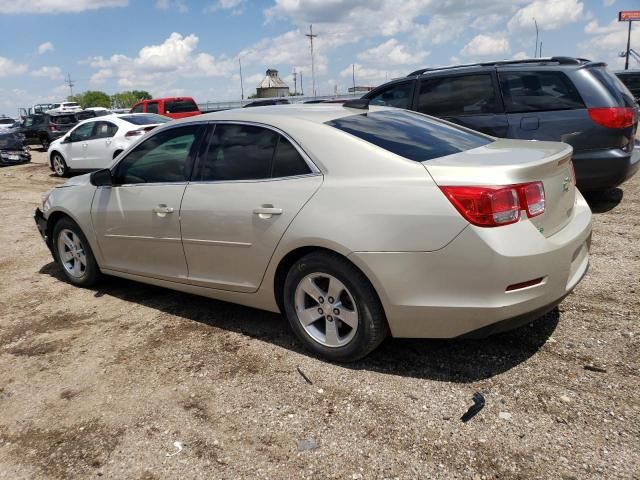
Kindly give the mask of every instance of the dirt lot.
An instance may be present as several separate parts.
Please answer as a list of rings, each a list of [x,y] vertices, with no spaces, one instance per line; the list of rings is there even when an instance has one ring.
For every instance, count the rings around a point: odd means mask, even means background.
[[[0,453],[0,479],[127,478],[135,479],[248,478],[501,478],[640,478],[640,175],[626,185],[590,202],[595,212],[591,270],[585,280],[556,310],[531,326],[483,341],[389,341],[366,360],[350,366],[327,364],[308,355],[294,342],[281,316],[112,278],[93,290],[76,289],[63,281],[31,219],[41,193],[61,181],[51,176],[42,153],[34,153],[34,164],[0,169]],[[460,421],[475,391],[483,392],[487,406],[467,424]],[[298,368],[314,383],[307,383]]]

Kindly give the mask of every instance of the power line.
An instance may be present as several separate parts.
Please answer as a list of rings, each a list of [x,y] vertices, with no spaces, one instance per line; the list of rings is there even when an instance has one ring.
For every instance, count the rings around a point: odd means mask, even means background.
[[[314,56],[313,39],[317,37],[318,35],[314,35],[312,29],[312,25],[310,25],[310,33],[304,35],[310,39],[311,66],[312,68],[312,85],[313,95],[315,96],[317,95],[316,88],[315,75],[314,60]]]
[[[70,95],[72,98],[73,94],[73,88],[75,84],[73,80],[72,80],[70,75],[68,72],[67,79],[67,85],[69,86],[70,90]]]

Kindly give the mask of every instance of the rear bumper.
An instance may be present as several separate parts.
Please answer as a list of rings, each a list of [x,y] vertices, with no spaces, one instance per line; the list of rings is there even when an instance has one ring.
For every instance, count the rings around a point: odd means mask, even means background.
[[[578,195],[570,223],[557,233],[546,238],[528,221],[494,229],[486,229],[469,226],[448,245],[440,250],[432,252],[353,252],[350,257],[365,273],[372,282],[382,301],[393,337],[413,338],[449,338],[463,336],[484,336],[518,326],[539,318],[558,304],[571,292],[584,276],[588,268],[591,233],[591,211],[582,196]],[[507,292],[505,287],[537,278],[543,279],[539,284]]]
[[[573,161],[576,173],[577,185],[581,191],[603,190],[616,187],[634,175],[640,167],[640,141],[636,140],[635,148],[630,152],[626,152],[620,149],[611,149],[574,152]]]

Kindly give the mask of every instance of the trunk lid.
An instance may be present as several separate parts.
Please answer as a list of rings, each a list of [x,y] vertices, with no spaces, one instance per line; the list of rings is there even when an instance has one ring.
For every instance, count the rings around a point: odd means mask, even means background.
[[[543,214],[528,219],[526,213],[522,212],[521,218],[531,221],[546,238],[560,230],[569,223],[575,202],[576,190],[573,180],[571,160],[572,147],[564,143],[499,139],[488,145],[424,162],[423,164],[438,186],[503,186],[540,181],[544,184],[545,198],[545,210]]]

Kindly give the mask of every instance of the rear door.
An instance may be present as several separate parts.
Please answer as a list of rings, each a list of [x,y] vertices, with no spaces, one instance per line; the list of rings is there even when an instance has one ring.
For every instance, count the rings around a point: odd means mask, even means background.
[[[66,145],[67,158],[66,158],[68,167],[72,169],[83,169],[87,168],[88,142],[92,139],[95,122],[91,121],[88,121],[79,125],[71,131],[68,138],[69,142],[63,145]]]
[[[509,126],[508,138],[562,141],[576,146],[583,143],[584,132],[591,122],[585,105],[578,91],[571,80],[562,71],[502,71],[498,73],[503,98]]]
[[[420,81],[416,102],[416,110],[422,113],[435,116],[452,122],[493,136],[504,137],[508,136],[508,126],[507,119],[502,106],[496,84],[495,72],[477,72],[424,78]]]
[[[273,252],[289,224],[321,184],[323,177],[297,145],[280,132],[262,126],[233,123],[221,123],[215,125],[208,148],[201,153],[194,178],[185,191],[181,209],[182,239],[189,269],[189,281],[195,284],[224,290],[251,292],[258,289]]]
[[[146,110],[145,108],[146,113],[151,113],[158,114],[159,112],[159,102],[157,101],[150,101],[146,103]]]

